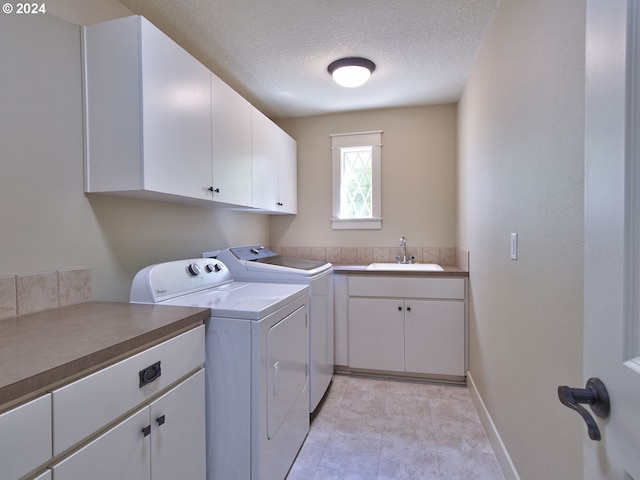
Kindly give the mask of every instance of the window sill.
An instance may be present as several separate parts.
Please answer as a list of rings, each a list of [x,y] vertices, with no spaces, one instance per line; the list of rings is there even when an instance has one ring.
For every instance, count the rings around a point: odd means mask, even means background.
[[[332,218],[331,221],[333,230],[368,230],[381,229],[382,218],[372,218],[352,219],[348,219]]]

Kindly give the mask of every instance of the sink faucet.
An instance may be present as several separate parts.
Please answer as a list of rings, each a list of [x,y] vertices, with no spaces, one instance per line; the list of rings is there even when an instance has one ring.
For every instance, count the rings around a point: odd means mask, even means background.
[[[402,249],[402,257],[396,255],[396,259],[397,263],[402,264],[411,264],[413,260],[413,257],[407,257],[406,246],[406,240],[405,236],[402,236],[400,240],[400,246]]]

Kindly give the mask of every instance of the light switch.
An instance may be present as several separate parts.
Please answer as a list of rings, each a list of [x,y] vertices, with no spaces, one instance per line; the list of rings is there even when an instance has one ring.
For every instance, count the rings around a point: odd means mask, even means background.
[[[516,233],[511,233],[510,250],[510,255],[512,260],[517,260],[518,251],[518,234]]]

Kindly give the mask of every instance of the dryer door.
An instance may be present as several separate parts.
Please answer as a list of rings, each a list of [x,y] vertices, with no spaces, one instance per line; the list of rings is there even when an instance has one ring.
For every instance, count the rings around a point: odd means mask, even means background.
[[[307,388],[308,344],[306,312],[306,307],[302,306],[270,328],[267,337],[267,435],[269,439],[273,438]]]

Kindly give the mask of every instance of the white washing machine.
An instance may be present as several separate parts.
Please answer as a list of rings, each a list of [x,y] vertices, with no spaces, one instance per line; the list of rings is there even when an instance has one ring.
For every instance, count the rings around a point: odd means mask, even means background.
[[[143,268],[133,279],[130,302],[203,307],[211,308],[211,316],[206,326],[206,388],[207,480],[284,480],[309,430],[308,347],[309,289],[306,285],[235,282],[229,270],[220,260],[200,258],[163,263]]]
[[[279,255],[265,247],[256,245],[235,247],[217,251],[203,253],[203,257],[217,258],[227,265],[236,280],[259,282],[292,283],[309,285],[310,291],[310,398],[309,413],[313,412],[326,392],[333,376],[334,368],[334,326],[333,269],[332,264],[323,262]]]

